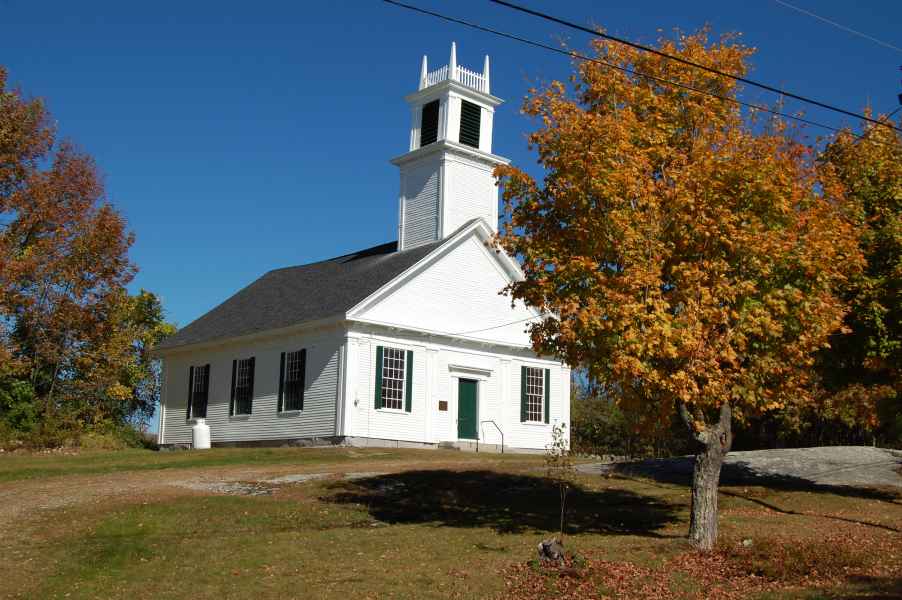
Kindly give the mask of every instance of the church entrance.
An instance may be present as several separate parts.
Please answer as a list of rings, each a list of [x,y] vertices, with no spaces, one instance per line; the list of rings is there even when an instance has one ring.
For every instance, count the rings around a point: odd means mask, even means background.
[[[477,439],[477,411],[478,383],[476,380],[464,379],[459,379],[458,390],[458,439],[469,439],[473,440]]]

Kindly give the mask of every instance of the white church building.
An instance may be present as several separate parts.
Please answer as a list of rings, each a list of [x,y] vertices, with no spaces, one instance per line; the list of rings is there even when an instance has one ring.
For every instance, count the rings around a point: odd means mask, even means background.
[[[458,65],[453,44],[449,64],[431,72],[424,57],[417,91],[405,97],[413,112],[408,151],[390,161],[400,169],[398,240],[320,262],[270,271],[167,339],[157,350],[163,364],[159,440],[163,447],[190,446],[196,419],[206,419],[213,445],[345,444],[358,446],[451,447],[503,449],[542,450],[550,443],[554,423],[569,423],[570,369],[556,360],[534,354],[525,326],[540,317],[535,311],[498,293],[510,282],[523,276],[516,260],[487,246],[498,227],[498,190],[491,171],[508,160],[492,153],[493,111],[503,101],[490,93],[489,58],[480,74]]]

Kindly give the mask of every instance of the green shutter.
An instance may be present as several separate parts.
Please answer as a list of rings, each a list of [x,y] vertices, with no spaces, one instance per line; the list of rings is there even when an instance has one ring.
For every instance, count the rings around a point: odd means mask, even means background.
[[[202,413],[201,418],[207,418],[207,410],[209,398],[210,378],[210,363],[204,366],[204,386],[203,395],[203,409]]]
[[[545,369],[544,372],[544,421],[546,424],[550,423],[550,369]]]
[[[405,412],[412,412],[412,388],[413,366],[413,351],[408,350],[406,356],[406,378],[405,401]]]
[[[382,408],[382,374],[383,352],[383,346],[377,346],[376,353],[375,385],[375,408],[378,409]]]
[[[186,412],[186,419],[190,419],[192,415],[193,390],[194,378],[194,368],[192,365],[189,369],[188,388],[188,392]]]
[[[237,360],[233,360],[231,376],[230,400],[229,409],[229,416],[233,416],[235,411],[236,381],[237,364]]]
[[[251,414],[253,409],[252,409],[254,393],[255,369],[255,357],[251,357],[250,360],[249,370],[250,368],[249,377],[249,391],[248,396],[246,402],[246,407],[245,414]]]
[[[300,378],[298,383],[296,384],[299,388],[299,403],[296,408],[299,410],[304,410],[304,400],[306,380],[306,359],[307,351],[306,348],[300,350]]]
[[[520,401],[520,418],[521,422],[525,422],[527,419],[527,367],[521,365],[521,388]]]
[[[459,139],[458,141],[462,144],[477,148],[479,148],[480,135],[481,107],[465,100],[461,100],[461,105]]]
[[[421,131],[420,148],[432,143],[436,142],[438,133],[439,115],[439,101],[435,100],[426,104],[422,107],[421,118]]]
[[[279,381],[278,384],[277,411],[282,413],[283,409],[284,381],[285,371],[285,363],[286,353],[282,352],[280,356]]]

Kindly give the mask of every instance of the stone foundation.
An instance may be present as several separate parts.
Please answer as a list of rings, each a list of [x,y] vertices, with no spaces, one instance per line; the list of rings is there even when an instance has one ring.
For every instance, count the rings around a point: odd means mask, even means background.
[[[431,443],[389,439],[348,436],[327,436],[319,437],[225,442],[212,442],[212,447],[218,448],[313,447],[330,447],[339,446],[361,448],[371,447],[377,448],[444,449],[450,449],[473,452],[477,451],[477,445],[475,441],[449,441],[437,443]],[[503,452],[529,454],[542,454],[543,450],[537,449],[515,448],[504,445]],[[499,444],[479,443],[478,452],[493,453],[499,453],[503,451]],[[161,450],[184,450],[191,449],[191,444],[166,444],[160,447]]]

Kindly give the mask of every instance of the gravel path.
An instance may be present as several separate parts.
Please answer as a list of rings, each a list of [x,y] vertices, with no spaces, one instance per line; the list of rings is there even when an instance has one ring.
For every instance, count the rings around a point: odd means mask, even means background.
[[[902,487],[902,452],[870,447],[840,446],[828,447],[732,452],[728,454],[722,472],[721,481],[726,484],[796,485],[813,485],[864,487]],[[618,472],[640,475],[675,483],[689,483],[693,468],[693,457],[681,457],[670,459],[647,460],[633,463],[596,463],[577,466],[580,472],[604,474]]]

